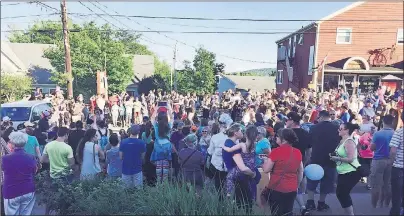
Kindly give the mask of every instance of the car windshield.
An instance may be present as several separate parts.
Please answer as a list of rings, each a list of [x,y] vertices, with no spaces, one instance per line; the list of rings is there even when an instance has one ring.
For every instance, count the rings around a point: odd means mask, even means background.
[[[1,118],[7,116],[12,119],[10,120],[12,121],[28,121],[30,116],[31,108],[32,107],[1,107]]]

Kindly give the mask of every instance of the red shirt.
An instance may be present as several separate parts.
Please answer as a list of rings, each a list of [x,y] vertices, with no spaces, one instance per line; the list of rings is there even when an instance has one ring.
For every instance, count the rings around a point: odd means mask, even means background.
[[[302,161],[302,157],[301,152],[297,149],[289,145],[285,144],[277,148],[273,149],[269,156],[269,157],[274,163],[273,169],[270,175],[270,179],[268,187],[270,189],[284,193],[287,193],[297,191],[298,187],[298,171],[300,164]]]

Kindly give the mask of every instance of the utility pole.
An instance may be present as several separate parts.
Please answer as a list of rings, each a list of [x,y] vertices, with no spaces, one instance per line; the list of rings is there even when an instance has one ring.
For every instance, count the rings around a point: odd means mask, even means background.
[[[63,27],[64,46],[65,52],[65,71],[68,77],[67,86],[68,97],[73,97],[73,82],[71,63],[70,48],[69,39],[69,35],[67,19],[66,0],[62,0],[61,3],[61,10],[62,14],[61,15]]]
[[[177,47],[177,43],[176,43],[174,48],[173,61],[171,76],[171,85],[170,83],[171,90],[172,92],[173,78],[173,72],[174,74],[174,88],[176,92],[177,90],[177,79],[176,68],[175,70],[176,66],[176,61]]]

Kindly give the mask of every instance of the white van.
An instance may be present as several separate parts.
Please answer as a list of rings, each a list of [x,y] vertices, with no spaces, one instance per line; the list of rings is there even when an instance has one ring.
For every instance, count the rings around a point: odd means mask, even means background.
[[[0,108],[1,119],[6,116],[10,117],[13,124],[14,129],[21,129],[26,121],[35,122],[40,119],[41,115],[44,111],[51,111],[51,104],[47,101],[41,101],[35,100],[37,101],[20,101],[2,104]]]

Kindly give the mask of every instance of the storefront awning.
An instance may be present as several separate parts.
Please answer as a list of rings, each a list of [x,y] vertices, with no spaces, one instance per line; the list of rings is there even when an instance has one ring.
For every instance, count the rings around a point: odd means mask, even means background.
[[[393,75],[389,74],[389,75],[382,77],[382,79],[380,80],[385,81],[402,81],[402,79]]]
[[[327,65],[326,65],[323,72],[328,73],[348,74],[393,74],[403,74],[404,72],[402,69],[391,67],[385,66],[387,67],[370,67],[369,70],[362,70],[364,69],[355,70],[343,69],[334,67]]]

